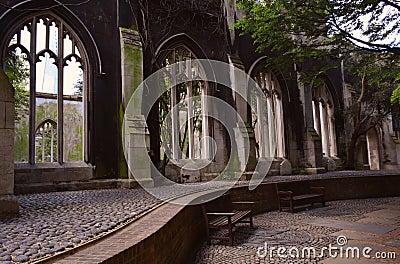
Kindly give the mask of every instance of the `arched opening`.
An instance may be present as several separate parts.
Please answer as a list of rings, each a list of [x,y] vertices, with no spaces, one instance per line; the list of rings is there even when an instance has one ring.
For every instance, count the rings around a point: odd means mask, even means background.
[[[32,15],[25,19],[11,29],[8,39],[7,45],[3,51],[3,64],[6,72],[15,90],[16,109],[15,122],[15,137],[14,160],[18,163],[22,162],[31,164],[47,162],[62,162],[87,161],[88,157],[87,146],[87,113],[88,83],[87,56],[83,44],[69,25],[53,13],[47,12]]]
[[[331,93],[325,82],[322,86],[316,87],[313,91],[313,110],[314,128],[321,138],[322,144],[323,157],[337,157],[336,130],[335,126],[334,107],[333,98]]]
[[[283,104],[282,97],[282,90],[276,77],[271,70],[263,66],[264,67],[259,67],[252,73],[252,77],[267,98],[267,103],[265,107],[261,102],[260,95],[250,90],[250,100],[257,112],[252,111],[251,119],[251,123],[255,133],[256,147],[256,158],[262,158],[273,157],[282,158],[286,158],[285,134],[284,127]],[[276,145],[275,149],[272,147]]]
[[[160,98],[159,102],[160,156],[161,161],[165,163],[169,159],[177,160],[186,159],[212,159],[210,152],[210,146],[207,139],[209,135],[209,121],[205,114],[204,109],[208,108],[206,96],[208,92],[207,83],[203,81],[187,81],[183,82],[178,85],[171,85],[180,80],[185,80],[189,77],[202,76],[205,74],[200,64],[193,62],[196,57],[192,51],[184,45],[179,45],[170,49],[166,52],[161,60],[162,67],[166,67],[168,71],[163,78],[165,87],[170,87]],[[176,68],[171,68],[176,63]]]

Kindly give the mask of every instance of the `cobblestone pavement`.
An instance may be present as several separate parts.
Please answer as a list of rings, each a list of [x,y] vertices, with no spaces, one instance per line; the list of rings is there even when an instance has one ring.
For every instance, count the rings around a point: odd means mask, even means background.
[[[230,246],[225,242],[214,240],[211,245],[204,244],[196,257],[196,264],[214,263],[323,263],[327,264],[342,263],[400,263],[400,197],[388,198],[352,200],[328,202],[326,207],[320,207],[298,212],[294,214],[276,211],[256,215],[254,219],[254,230],[245,225],[238,226],[234,234],[234,245]],[[343,256],[346,257],[346,248],[357,246],[360,250],[360,259],[353,259],[350,250],[348,259],[337,257],[332,259],[326,249],[322,255],[322,247],[328,247],[330,243],[334,247],[343,248]],[[375,256],[376,252],[390,253],[394,252],[398,258],[382,260],[362,258],[362,249],[368,246],[373,249],[371,256]],[[316,249],[316,256],[311,252],[311,257],[307,259],[307,250],[305,259],[301,257],[304,247],[311,247]],[[278,258],[277,247],[283,247],[287,250],[284,254],[288,258]],[[339,239],[347,239],[346,244],[341,247],[338,244]],[[294,247],[299,250],[299,258],[296,250],[290,251]],[[333,249],[332,252],[340,252]],[[293,255],[288,257],[289,253]]]
[[[114,230],[135,219],[140,215],[161,204],[163,200],[204,189],[230,187],[231,183],[217,182],[198,187],[203,184],[192,184],[155,188],[154,192],[161,200],[155,198],[142,189],[118,189],[51,193],[43,194],[18,195],[20,206],[20,214],[19,218],[0,219],[0,264],[32,262],[79,246],[96,239]],[[265,230],[278,233],[273,233],[275,239],[287,240],[288,238],[305,240],[311,236],[309,230],[318,230],[323,244],[330,233],[330,229],[326,227],[306,225],[301,225],[298,221],[312,217],[317,218],[321,216],[311,214],[325,214],[324,210],[334,209],[335,203],[331,203],[329,207],[292,215],[276,213],[256,217],[256,224],[260,223],[255,231],[244,228],[238,230],[235,243],[239,242],[256,234],[258,238],[263,239]],[[323,177],[339,177],[377,175],[397,174],[400,172],[364,172],[339,172],[316,175],[277,176],[266,178],[265,182],[273,182],[310,179],[317,179]],[[217,251],[231,252],[232,248],[218,245],[222,248],[205,248],[209,257],[199,257],[199,263],[209,263]],[[359,207],[351,214],[340,214],[336,211],[338,219],[352,220],[351,216],[362,218],[363,212],[360,208],[372,209],[367,205]],[[249,259],[254,258],[254,247],[259,246],[260,241],[252,242],[242,242],[243,253],[248,249]],[[270,222],[277,226],[281,225],[281,229],[270,227],[265,222]],[[306,229],[291,229],[299,225]],[[242,255],[228,253],[232,256],[237,255],[240,261]],[[245,180],[236,184],[249,184]],[[395,245],[399,244],[398,240],[393,240]],[[339,205],[344,207],[346,202]],[[394,234],[400,235],[400,231]],[[290,230],[286,224],[291,226]]]
[[[110,190],[82,191],[55,193],[22,195],[18,196],[20,204],[20,217],[10,219],[0,220],[0,263],[23,262],[31,261],[73,248],[102,235],[132,219],[162,202],[141,189],[112,189]]]

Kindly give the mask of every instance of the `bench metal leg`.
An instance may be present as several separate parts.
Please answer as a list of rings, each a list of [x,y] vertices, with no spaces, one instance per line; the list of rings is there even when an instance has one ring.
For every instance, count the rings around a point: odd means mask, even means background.
[[[233,227],[231,223],[230,222],[228,226],[229,232],[229,243],[232,247],[233,245],[233,231],[232,229]]]

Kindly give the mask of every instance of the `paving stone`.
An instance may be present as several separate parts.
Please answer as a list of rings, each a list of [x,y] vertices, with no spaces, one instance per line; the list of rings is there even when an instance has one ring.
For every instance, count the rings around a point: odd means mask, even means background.
[[[384,218],[371,217],[367,217],[359,220],[356,222],[365,223],[371,223],[388,226],[393,226],[397,224],[399,222],[397,221],[392,219]]]
[[[348,239],[351,239],[365,241],[372,241],[377,239],[377,236],[374,236],[374,235],[361,232],[358,232],[350,231],[343,230],[330,234],[335,237],[344,236]]]
[[[316,219],[306,223],[315,225],[331,227],[341,229],[352,230],[369,233],[376,234],[384,234],[389,232],[395,229],[395,227],[390,227],[372,224],[368,224],[352,222],[338,220],[330,219]]]
[[[368,217],[377,218],[386,218],[390,219],[398,217],[400,217],[400,209],[398,210],[387,209],[383,209],[381,210],[375,211],[367,214]]]

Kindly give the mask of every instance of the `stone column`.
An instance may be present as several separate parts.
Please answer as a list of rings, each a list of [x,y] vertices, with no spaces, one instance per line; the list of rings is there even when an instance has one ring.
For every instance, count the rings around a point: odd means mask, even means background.
[[[247,80],[244,75],[237,70],[239,69],[244,71],[244,66],[242,62],[238,57],[231,55],[229,58],[229,62],[232,66],[230,72],[231,86],[234,92],[234,96],[236,105],[237,115],[243,120],[244,124],[238,124],[236,128],[234,129],[238,154],[241,170],[251,171],[254,170],[257,163],[256,159],[255,146],[255,137],[254,132],[252,128],[247,119],[248,107],[247,101],[248,89]],[[249,156],[247,162],[245,160],[245,156]]]
[[[274,158],[276,153],[276,132],[275,127],[276,129],[275,122],[275,118],[273,114],[273,110],[272,110],[274,106],[273,101],[273,97],[272,93],[267,96],[267,105],[268,113],[267,111],[268,125],[268,134],[269,138],[267,140],[268,148],[268,152],[267,157],[269,157]]]
[[[150,135],[148,131],[146,121],[143,115],[125,114],[125,150],[127,154],[127,161],[130,172],[129,175],[129,180],[138,182],[142,186],[150,187],[154,185],[153,179],[151,178],[150,159],[148,155],[148,151],[150,146]]]
[[[328,121],[327,116],[327,112],[326,105],[324,102],[320,101],[319,104],[320,115],[321,129],[321,134],[320,134],[322,142],[322,147],[325,158],[330,156],[329,139]]]
[[[2,70],[0,68],[0,217],[5,217],[19,214],[19,206],[18,201],[14,195],[14,121],[14,102],[13,89],[9,83],[8,79]]]
[[[258,123],[256,128],[259,136],[259,157],[266,157],[268,151],[267,150],[268,146],[267,143],[269,138],[267,121],[264,115],[265,112],[267,108],[267,106],[263,100],[262,100],[260,95],[257,95],[256,99],[257,101],[257,121]]]
[[[336,137],[335,122],[334,115],[334,111],[333,107],[328,105],[327,108],[328,117],[329,123],[329,129],[330,147],[330,155],[336,157],[337,157],[337,150]]]
[[[303,144],[304,152],[304,164],[308,173],[321,173],[325,171],[322,165],[322,150],[321,139],[315,130],[314,125],[313,115],[312,94],[312,88],[310,84],[302,84],[298,79],[298,84],[300,91],[300,99],[302,102],[303,108],[305,133],[304,134],[304,146]]]
[[[147,186],[153,186],[153,181],[151,177],[150,160],[148,154],[148,150],[150,138],[145,118],[142,112],[142,105],[143,95],[136,92],[134,98],[132,96],[137,88],[143,80],[143,58],[142,47],[138,32],[130,29],[120,28],[121,50],[122,93],[122,109],[129,112],[125,114],[123,133],[125,148],[125,156],[127,160],[129,171],[128,175],[129,181],[129,186],[134,185],[135,180],[136,181]]]
[[[283,110],[282,103],[281,99],[277,93],[275,96],[275,109],[276,129],[276,133],[277,143],[276,141],[277,149],[276,157],[285,157],[285,142],[284,135],[283,114]]]
[[[317,99],[313,99],[312,103],[313,105],[313,111],[314,123],[314,127],[319,136],[320,135],[321,135],[320,115],[319,110],[319,103]]]

